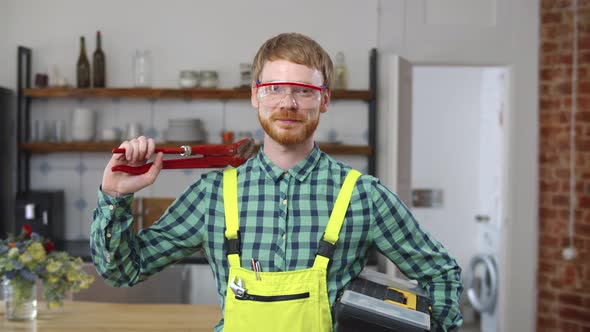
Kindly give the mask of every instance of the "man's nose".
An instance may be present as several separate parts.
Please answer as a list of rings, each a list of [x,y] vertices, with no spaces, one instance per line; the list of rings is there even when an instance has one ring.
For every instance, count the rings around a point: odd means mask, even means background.
[[[298,108],[298,104],[292,93],[287,93],[281,101],[279,105],[281,109],[282,108],[296,109]]]

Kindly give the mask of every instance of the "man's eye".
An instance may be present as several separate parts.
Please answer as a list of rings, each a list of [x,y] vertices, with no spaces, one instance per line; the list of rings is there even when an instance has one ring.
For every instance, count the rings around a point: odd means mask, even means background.
[[[273,85],[269,86],[269,92],[276,93],[283,93],[284,89],[284,88],[279,85]]]
[[[297,95],[304,96],[308,96],[312,94],[313,94],[313,90],[308,88],[302,87],[303,88],[298,88],[293,92],[296,93]]]

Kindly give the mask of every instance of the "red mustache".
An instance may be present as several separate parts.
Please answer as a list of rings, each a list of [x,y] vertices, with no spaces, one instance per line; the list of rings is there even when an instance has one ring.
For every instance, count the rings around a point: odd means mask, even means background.
[[[273,115],[271,115],[270,120],[291,120],[302,121],[305,119],[290,112],[281,112]]]

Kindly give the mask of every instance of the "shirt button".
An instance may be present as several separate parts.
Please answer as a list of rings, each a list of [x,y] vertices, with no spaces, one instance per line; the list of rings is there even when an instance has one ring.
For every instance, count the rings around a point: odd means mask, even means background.
[[[286,172],[284,174],[283,172],[283,177],[286,177],[284,178],[288,177],[289,174]]]
[[[106,236],[107,238],[111,238],[112,234],[111,233],[107,233]]]
[[[286,235],[287,234],[283,233],[282,238],[284,240],[286,240]]]
[[[106,253],[105,255],[105,259],[107,263],[110,263],[110,260],[111,258],[109,253]]]
[[[113,210],[114,208],[114,206],[113,205],[109,205],[109,210]]]
[[[284,199],[282,203],[284,204],[282,205],[287,205],[287,199]]]

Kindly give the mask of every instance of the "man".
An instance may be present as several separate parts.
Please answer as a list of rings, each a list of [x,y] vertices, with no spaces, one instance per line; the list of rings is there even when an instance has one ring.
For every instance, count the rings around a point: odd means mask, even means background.
[[[105,169],[91,231],[92,257],[99,273],[113,286],[132,286],[200,248],[206,254],[214,275],[224,318],[216,327],[217,331],[330,331],[333,325],[330,311],[339,291],[360,273],[366,263],[369,249],[376,248],[400,268],[403,273],[429,291],[432,298],[433,330],[455,330],[463,323],[458,307],[458,298],[462,290],[459,267],[439,243],[422,230],[400,199],[372,176],[362,175],[320,151],[314,143],[313,136],[321,114],[328,111],[333,66],[329,56],[314,40],[299,34],[290,33],[276,36],[264,43],[254,59],[251,101],[265,134],[263,147],[258,154],[236,169],[209,172],[187,188],[155,224],[135,235],[131,226],[133,217],[131,211],[132,194],[154,182],[162,166],[162,154],[158,152],[148,173],[136,176],[111,171],[111,167],[118,164],[141,165],[153,156],[155,147],[153,140],[142,137],[121,143],[126,154],[114,155]]]

